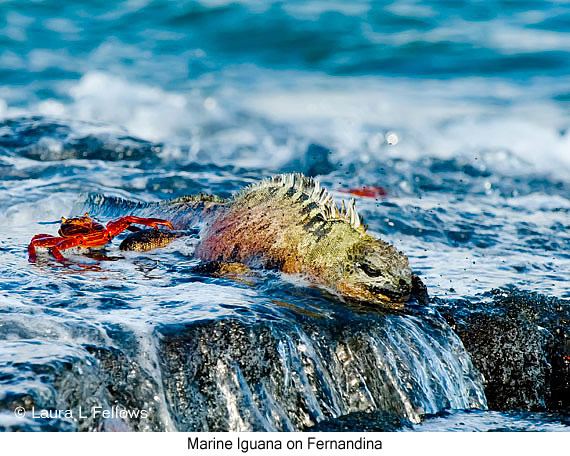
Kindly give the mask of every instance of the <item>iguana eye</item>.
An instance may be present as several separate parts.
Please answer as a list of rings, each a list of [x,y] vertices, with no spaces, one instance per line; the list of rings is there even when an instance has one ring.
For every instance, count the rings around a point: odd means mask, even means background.
[[[364,273],[370,277],[379,277],[383,275],[382,271],[371,266],[367,264],[361,264],[360,267],[363,271]]]

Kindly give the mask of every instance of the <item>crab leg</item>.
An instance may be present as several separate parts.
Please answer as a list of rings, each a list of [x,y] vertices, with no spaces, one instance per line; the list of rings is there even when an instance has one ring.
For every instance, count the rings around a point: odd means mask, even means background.
[[[54,236],[47,234],[38,234],[33,237],[28,247],[29,262],[36,262],[36,247],[53,247],[59,242],[63,240],[63,238]]]
[[[66,260],[64,256],[62,255],[60,251],[74,247],[83,244],[83,237],[75,237],[71,238],[64,239],[52,247],[52,254],[58,262],[65,262]],[[63,238],[58,238],[61,239]]]
[[[154,218],[143,218],[135,216],[124,216],[109,222],[106,227],[107,229],[107,234],[109,239],[119,234],[129,227],[130,224],[135,223],[153,227],[154,228],[158,229],[158,225],[163,225],[173,229],[171,223],[165,220]]]
[[[29,261],[34,263],[36,260],[36,247],[44,247],[52,249],[52,255],[60,262],[66,261],[60,251],[69,248],[80,245],[84,242],[82,237],[69,238],[57,237],[46,234],[40,234],[33,237],[28,247]]]

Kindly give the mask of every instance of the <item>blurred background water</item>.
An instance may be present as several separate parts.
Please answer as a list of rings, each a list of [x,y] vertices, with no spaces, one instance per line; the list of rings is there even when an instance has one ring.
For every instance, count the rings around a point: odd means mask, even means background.
[[[358,198],[357,205],[373,232],[404,250],[434,296],[468,299],[495,287],[510,285],[560,298],[570,298],[570,7],[566,1],[458,1],[176,1],[0,1],[0,5],[0,248],[3,272],[0,282],[1,311],[22,326],[0,325],[7,340],[37,340],[49,352],[66,357],[71,347],[56,349],[53,343],[114,345],[109,328],[129,327],[133,334],[152,334],[156,326],[257,311],[277,296],[303,308],[320,299],[301,285],[270,274],[249,288],[223,281],[196,286],[191,271],[193,245],[181,242],[160,252],[124,256],[114,244],[107,249],[110,261],[95,258],[93,271],[62,268],[49,262],[40,267],[27,265],[25,247],[33,235],[44,231],[55,234],[57,226],[40,224],[69,214],[80,193],[92,191],[146,201],[208,191],[227,196],[249,183],[275,173],[297,171],[316,176],[341,199],[345,190],[371,184],[386,190],[379,198]],[[54,319],[53,327],[40,335],[23,322],[33,314]],[[4,398],[26,393],[25,381],[17,375],[6,383]],[[159,396],[162,417],[168,416],[169,401]],[[168,287],[181,287],[189,293],[175,296]],[[217,301],[231,301],[232,311],[216,305]],[[185,428],[165,417],[163,426]],[[133,313],[108,311],[133,306]],[[151,361],[146,370],[157,372]]]

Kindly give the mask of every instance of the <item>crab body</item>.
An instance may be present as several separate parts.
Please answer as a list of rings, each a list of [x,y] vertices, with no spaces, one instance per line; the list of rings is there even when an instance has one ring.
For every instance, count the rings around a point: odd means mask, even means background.
[[[168,221],[155,218],[144,218],[133,216],[121,217],[111,221],[105,226],[85,214],[84,216],[66,219],[62,217],[62,223],[58,232],[59,236],[54,236],[47,234],[39,234],[33,237],[28,247],[29,262],[35,262],[36,258],[36,247],[51,248],[52,254],[57,261],[63,262],[66,260],[60,251],[78,246],[86,248],[99,248],[105,246],[111,239],[130,227],[134,223],[149,226],[157,229],[160,224],[172,229],[172,225]]]

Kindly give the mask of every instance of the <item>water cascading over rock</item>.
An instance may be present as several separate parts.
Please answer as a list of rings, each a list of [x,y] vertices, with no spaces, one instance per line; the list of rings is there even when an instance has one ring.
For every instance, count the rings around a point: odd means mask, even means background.
[[[160,329],[160,361],[170,412],[179,430],[198,431],[250,431],[303,430],[323,420],[359,411],[387,411],[418,423],[423,414],[449,409],[486,408],[486,402],[481,383],[481,376],[473,366],[459,339],[440,318],[431,316],[389,315],[352,315],[346,319],[335,319],[304,317],[295,325],[285,321],[258,321],[251,323],[237,320],[205,321]]]

